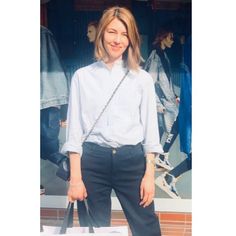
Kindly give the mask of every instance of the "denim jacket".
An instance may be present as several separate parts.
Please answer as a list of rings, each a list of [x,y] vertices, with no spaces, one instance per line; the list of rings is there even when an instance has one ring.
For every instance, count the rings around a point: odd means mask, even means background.
[[[176,97],[174,92],[173,85],[171,79],[169,80],[166,74],[160,58],[154,49],[151,53],[144,66],[144,69],[152,76],[154,83],[155,87],[156,95],[157,110],[159,111],[165,108],[165,113],[160,114],[160,113],[157,115],[163,115],[164,120],[164,124],[158,124],[160,125],[168,132],[170,132],[172,126],[178,114],[178,106],[176,102]],[[168,60],[167,56],[166,59]]]
[[[41,45],[40,52],[41,53],[40,60],[40,109],[44,109],[49,107],[60,106],[68,103],[68,96],[69,92],[68,85],[68,81],[61,63],[58,48],[53,36],[51,32],[45,27],[41,26],[40,31],[41,38],[40,47]]]

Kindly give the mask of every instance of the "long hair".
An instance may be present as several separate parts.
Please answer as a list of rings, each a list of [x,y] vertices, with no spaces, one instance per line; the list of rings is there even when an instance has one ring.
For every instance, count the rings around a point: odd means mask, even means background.
[[[107,27],[110,23],[110,22],[116,18],[122,22],[125,26],[126,27],[129,41],[129,45],[123,55],[123,59],[126,66],[130,69],[136,70],[139,68],[140,58],[141,58],[140,53],[140,38],[137,27],[134,17],[131,12],[127,9],[123,7],[119,7],[115,6],[117,7],[112,7],[104,11],[99,23],[97,30],[97,32],[95,42],[95,57],[97,60],[101,60],[107,58],[108,55],[104,47],[103,42],[104,34]]]

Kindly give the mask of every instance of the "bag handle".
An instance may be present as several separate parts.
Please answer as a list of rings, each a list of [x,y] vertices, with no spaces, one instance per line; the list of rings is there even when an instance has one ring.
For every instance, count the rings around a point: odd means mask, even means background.
[[[74,202],[69,202],[67,207],[63,221],[59,234],[66,234],[67,228],[71,228],[73,225],[73,218],[74,206]],[[93,227],[92,219],[90,213],[89,214],[89,209],[88,204],[86,198],[85,200],[81,202],[79,202],[83,204],[86,211],[85,211],[87,222],[89,229],[89,233],[95,233]]]
[[[67,208],[64,219],[63,220],[63,221],[59,234],[65,234],[68,227],[72,227],[73,225],[73,218],[74,204],[73,202],[69,202]]]
[[[89,233],[95,233],[93,227],[92,218],[89,212],[89,209],[88,204],[86,199],[84,199],[84,203],[86,210],[88,223],[89,231]]]

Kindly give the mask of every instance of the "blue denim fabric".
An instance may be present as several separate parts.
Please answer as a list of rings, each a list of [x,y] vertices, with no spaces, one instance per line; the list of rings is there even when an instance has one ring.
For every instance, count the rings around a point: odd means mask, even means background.
[[[181,82],[181,92],[180,96],[179,117],[179,128],[180,146],[180,150],[185,153],[187,154],[191,153],[192,149],[191,147],[192,137],[192,84],[191,75],[186,65],[183,64],[181,68],[181,75],[182,73]]]
[[[176,178],[183,174],[184,173],[192,169],[192,155],[191,153],[187,155],[187,158],[180,163],[173,169],[168,173],[170,174],[176,177]]]
[[[59,149],[59,139],[58,139],[60,128],[59,122],[60,120],[60,110],[55,107],[51,107],[46,109],[42,109],[40,113],[40,157],[43,159],[49,159],[54,155],[58,153]]]
[[[55,41],[51,32],[45,27],[41,26],[40,33],[41,33],[40,44],[41,48],[40,49],[40,103],[40,109],[44,109],[49,107],[62,105],[68,103],[69,88],[68,87],[68,81],[63,68],[60,58],[59,52]]]

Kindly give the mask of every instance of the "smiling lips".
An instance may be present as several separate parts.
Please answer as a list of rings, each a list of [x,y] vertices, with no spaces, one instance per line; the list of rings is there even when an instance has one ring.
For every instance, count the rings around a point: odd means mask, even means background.
[[[118,51],[122,49],[121,48],[120,46],[110,45],[112,50],[114,51]]]

